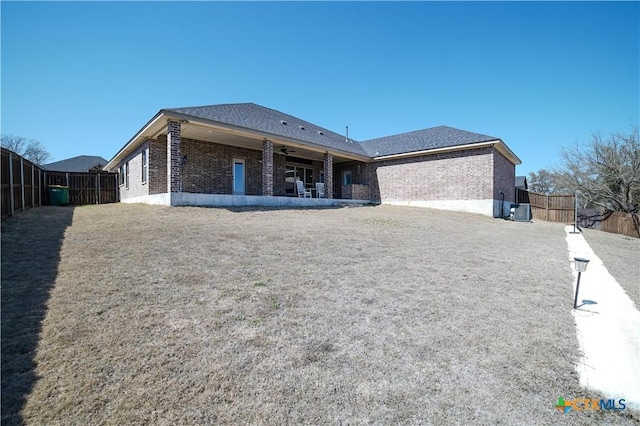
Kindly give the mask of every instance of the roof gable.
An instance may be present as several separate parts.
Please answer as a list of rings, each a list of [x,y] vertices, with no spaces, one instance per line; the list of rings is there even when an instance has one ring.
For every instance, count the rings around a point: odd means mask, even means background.
[[[446,126],[440,126],[431,128],[363,141],[361,144],[370,157],[374,157],[415,152],[466,145],[477,143],[499,140],[499,138],[467,131]]]

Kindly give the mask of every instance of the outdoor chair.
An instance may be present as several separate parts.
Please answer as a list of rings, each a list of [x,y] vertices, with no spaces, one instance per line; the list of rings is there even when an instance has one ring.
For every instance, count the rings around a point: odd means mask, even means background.
[[[305,188],[304,184],[302,181],[298,180],[296,182],[297,185],[298,197],[303,198],[312,198],[312,195],[311,190]]]
[[[316,184],[316,188],[317,198],[324,198],[326,197],[325,192],[325,188],[324,183],[317,182]]]

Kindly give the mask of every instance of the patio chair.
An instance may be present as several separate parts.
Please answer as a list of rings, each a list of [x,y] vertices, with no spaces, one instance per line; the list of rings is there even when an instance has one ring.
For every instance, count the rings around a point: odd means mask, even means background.
[[[325,187],[324,183],[317,182],[316,184],[316,188],[317,198],[324,198],[326,197],[325,192]]]
[[[305,188],[304,184],[302,181],[298,180],[296,182],[297,185],[298,197],[303,198],[312,198],[312,195],[311,190]]]

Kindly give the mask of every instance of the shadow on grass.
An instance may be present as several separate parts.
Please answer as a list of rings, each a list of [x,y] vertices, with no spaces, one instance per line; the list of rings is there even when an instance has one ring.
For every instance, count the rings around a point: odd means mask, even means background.
[[[275,211],[296,210],[300,211],[309,210],[334,210],[346,208],[376,207],[378,204],[346,204],[333,205],[311,206],[203,206],[200,208],[219,209],[223,209],[233,213],[242,213],[260,211]]]
[[[47,302],[56,279],[65,229],[72,224],[73,207],[40,207],[20,213],[2,224],[1,271],[1,414],[2,425],[16,425],[25,423],[20,414],[26,400],[38,378],[35,372],[35,357],[42,324],[46,314]]]

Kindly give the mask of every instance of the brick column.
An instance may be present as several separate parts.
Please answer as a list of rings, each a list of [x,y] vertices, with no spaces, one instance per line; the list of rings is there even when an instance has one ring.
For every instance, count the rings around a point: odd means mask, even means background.
[[[273,154],[273,142],[265,139],[262,145],[262,196],[273,196],[273,179],[274,175]]]
[[[325,186],[326,198],[333,199],[333,189],[334,191],[333,182],[333,155],[327,152],[324,155],[324,174]]]
[[[167,193],[177,192],[181,192],[181,160],[181,126],[180,122],[168,120],[167,141]]]

